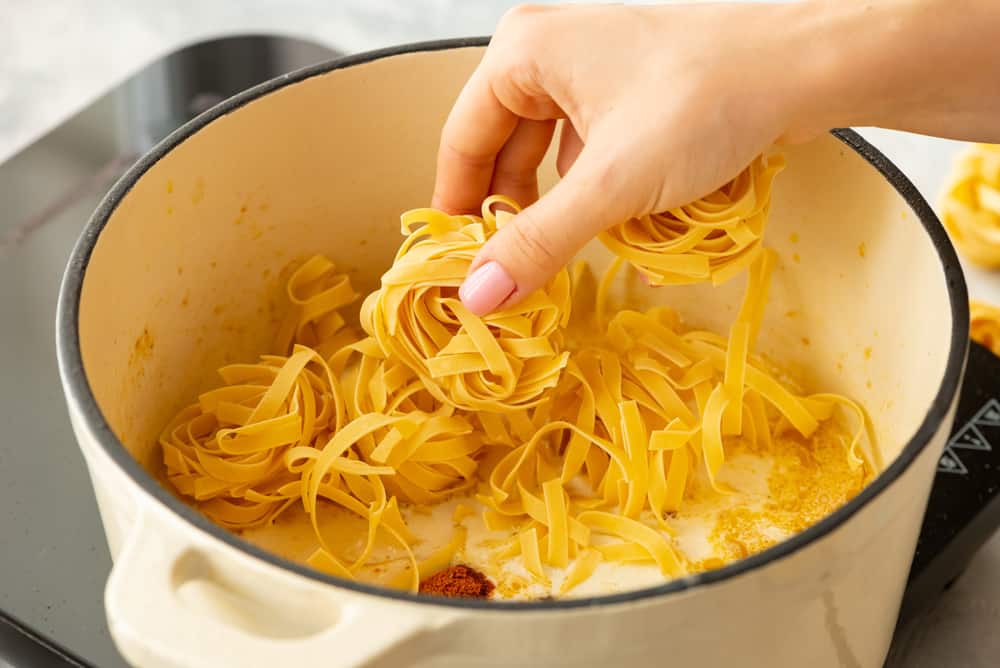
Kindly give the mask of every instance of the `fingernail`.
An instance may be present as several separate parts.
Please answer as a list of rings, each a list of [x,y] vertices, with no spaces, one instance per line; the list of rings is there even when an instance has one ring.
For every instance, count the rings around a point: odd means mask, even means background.
[[[491,312],[511,296],[516,289],[516,285],[513,279],[501,265],[495,261],[490,261],[480,267],[467,277],[459,290],[459,296],[466,308],[475,315],[483,316]]]
[[[656,288],[664,287],[658,283],[654,283],[652,279],[648,275],[644,273],[640,273],[641,279],[647,287]]]

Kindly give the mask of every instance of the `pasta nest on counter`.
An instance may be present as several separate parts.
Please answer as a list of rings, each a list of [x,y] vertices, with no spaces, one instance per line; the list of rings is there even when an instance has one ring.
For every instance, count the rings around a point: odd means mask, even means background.
[[[941,208],[942,221],[959,251],[973,263],[991,269],[1000,268],[1000,145],[976,144],[970,146],[959,155],[942,199]]]
[[[518,205],[505,197],[492,196],[482,204],[482,217],[449,215],[432,209],[417,209],[402,215],[402,232],[406,237],[390,269],[383,275],[380,288],[368,296],[361,309],[361,325],[386,354],[405,364],[438,400],[464,410],[512,411],[538,405],[545,391],[556,385],[569,355],[562,351],[562,330],[570,316],[570,282],[567,270],[561,270],[545,288],[534,292],[518,304],[481,318],[471,314],[462,304],[457,293],[479,248],[514,214],[492,210],[499,203],[518,211]]]
[[[629,262],[654,285],[676,285],[710,281],[716,285],[722,284],[750,265],[760,253],[771,200],[771,189],[774,178],[785,166],[784,158],[779,155],[768,157],[760,155],[732,180],[708,195],[689,204],[664,212],[631,219],[611,228],[600,235],[600,239],[610,251]]]
[[[983,302],[973,300],[970,304],[970,335],[973,340],[988,348],[996,355],[1000,356],[1000,308]]]

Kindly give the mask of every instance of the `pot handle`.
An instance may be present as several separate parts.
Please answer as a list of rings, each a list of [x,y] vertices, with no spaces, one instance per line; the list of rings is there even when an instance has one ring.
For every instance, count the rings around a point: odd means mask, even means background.
[[[414,654],[394,659],[386,653],[445,620],[409,603],[381,600],[375,596],[337,589],[282,570],[245,554],[221,555],[214,544],[211,551],[195,543],[199,537],[206,543],[212,539],[176,528],[174,518],[161,519],[153,509],[142,510],[114,565],[104,595],[110,630],[120,651],[131,664],[145,668],[284,666],[367,666],[378,660],[380,666],[410,665]]]

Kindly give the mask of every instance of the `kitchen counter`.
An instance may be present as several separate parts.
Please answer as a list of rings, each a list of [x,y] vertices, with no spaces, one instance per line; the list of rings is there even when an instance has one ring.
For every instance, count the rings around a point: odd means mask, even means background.
[[[501,0],[246,0],[242,1],[160,0],[125,2],[118,0],[39,0],[31,2],[0,0],[0,162],[91,102],[95,97],[154,59],[191,42],[227,34],[273,33],[310,39],[351,53],[403,42],[491,33],[499,17],[513,3]]]
[[[198,0],[123,3],[118,0],[88,0],[85,12],[76,0],[0,0],[0,163],[94,100],[97,96],[159,56],[191,42],[223,34],[274,33],[309,39],[350,53],[402,42],[489,33],[510,3],[500,0],[246,0],[242,2],[206,2]],[[965,574],[921,623],[907,654],[911,667],[983,668],[1000,664],[1000,636],[994,632],[1000,622],[1000,535],[989,542]],[[886,152],[933,202],[957,145],[953,142],[867,129],[864,134]],[[970,269],[968,273],[972,295],[1000,303],[1000,278]]]

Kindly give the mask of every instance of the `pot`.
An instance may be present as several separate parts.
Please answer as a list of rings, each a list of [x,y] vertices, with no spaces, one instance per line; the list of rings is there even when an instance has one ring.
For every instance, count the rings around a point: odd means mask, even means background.
[[[796,372],[806,384],[860,399],[872,415],[886,467],[858,496],[811,528],[759,554],[724,567],[646,588],[593,598],[524,602],[499,602],[421,597],[328,576],[261,550],[209,522],[161,486],[157,433],[180,405],[212,379],[218,365],[257,357],[270,339],[269,306],[287,262],[322,251],[346,270],[362,294],[374,288],[398,245],[398,213],[428,203],[439,130],[459,89],[482,56],[486,41],[475,39],[418,44],[347,57],[273,80],[226,101],[176,131],[138,162],[107,196],[86,227],[67,267],[57,313],[59,363],[72,423],[88,466],[115,564],[105,592],[112,637],[127,660],[138,666],[492,666],[531,665],[880,666],[886,655],[935,468],[952,422],[968,345],[968,299],[959,263],[938,219],[901,172],[856,134],[845,129],[787,151],[788,166],[777,184],[767,240],[781,255],[761,336],[762,351]],[[692,321],[724,332],[742,294],[742,279],[722,287],[699,286],[649,291],[647,300],[668,302]],[[582,254],[599,268],[608,262],[607,253],[594,243]],[[546,186],[556,179],[551,158],[541,169]]]

